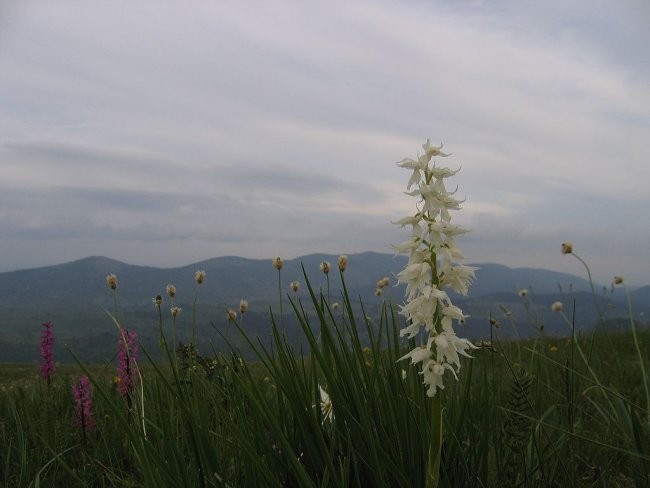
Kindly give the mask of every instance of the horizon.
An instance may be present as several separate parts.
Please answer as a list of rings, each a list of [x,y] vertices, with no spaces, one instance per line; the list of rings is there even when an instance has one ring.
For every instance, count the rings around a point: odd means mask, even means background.
[[[255,2],[229,5],[200,1],[193,4],[94,0],[48,5],[27,1],[4,4],[0,21],[0,130],[0,272],[53,265],[92,255],[114,256],[122,262],[157,267],[177,267],[225,255],[256,259],[303,256],[317,249],[332,255],[368,251],[388,253],[409,234],[391,223],[414,212],[414,199],[404,195],[409,174],[394,163],[416,155],[428,138],[452,154],[436,163],[461,171],[448,182],[464,203],[451,219],[471,231],[456,242],[469,261],[585,274],[580,262],[560,254],[560,243],[571,240],[577,254],[589,264],[596,282],[608,283],[621,274],[631,286],[644,286],[650,279],[650,225],[645,214],[650,205],[649,180],[650,79],[650,3],[636,1],[551,0],[542,4],[512,0],[396,2],[390,0],[304,4]]]
[[[91,255],[72,260],[34,267],[9,270],[0,270],[0,274],[5,273],[12,273],[24,271],[32,271],[44,268],[62,266],[92,259],[105,259],[129,266],[166,270],[171,270],[201,265],[206,262],[222,259],[240,259],[261,262],[268,261],[271,268],[273,257],[265,258],[255,258],[233,255],[223,255],[183,264],[171,266],[155,266],[121,260],[113,257],[101,255]],[[463,264],[471,266],[478,266],[479,271],[481,265],[501,266],[514,271],[520,270],[549,271],[567,275],[589,282],[589,278],[585,270],[585,275],[578,273],[570,272],[565,269],[554,269],[532,266],[510,266],[502,263],[482,261],[468,261]],[[285,262],[298,260],[314,256],[322,257],[329,257],[334,260],[342,254],[334,253],[314,252],[298,256],[290,257],[281,257]],[[364,254],[375,254],[402,258],[407,259],[406,255],[366,250],[345,255],[349,257]],[[650,280],[645,283],[629,283],[626,278],[625,285],[632,291],[650,286]],[[610,286],[611,282],[600,282],[594,278],[593,282],[594,286]],[[354,260],[349,264],[353,268]]]

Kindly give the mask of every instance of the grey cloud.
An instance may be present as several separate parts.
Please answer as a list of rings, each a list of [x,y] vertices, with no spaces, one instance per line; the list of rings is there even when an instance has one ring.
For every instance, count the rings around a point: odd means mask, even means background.
[[[157,265],[174,258],[181,265],[193,256],[210,257],[223,253],[263,256],[285,251],[295,255],[317,251],[382,250],[405,237],[383,217],[400,191],[393,162],[416,152],[425,137],[441,138],[456,157],[448,164],[464,168],[456,179],[462,195],[488,209],[458,216],[476,230],[465,241],[472,258],[555,264],[555,242],[569,232],[598,251],[598,266],[603,270],[630,263],[639,277],[647,270],[647,251],[638,243],[647,241],[647,162],[648,98],[646,52],[638,47],[649,43],[643,17],[599,0],[595,9],[589,2],[500,2],[377,2],[285,5],[200,3],[192,9],[143,1],[130,17],[112,2],[74,3],[74,8],[19,2],[0,46],[0,133],[0,178],[6,187],[0,198],[1,243],[11,241],[15,251],[3,253],[3,259],[26,262],[20,251],[39,255],[38,239],[49,241],[52,259],[78,253],[106,253],[125,260],[138,258]],[[624,250],[624,256],[611,257],[612,248]]]

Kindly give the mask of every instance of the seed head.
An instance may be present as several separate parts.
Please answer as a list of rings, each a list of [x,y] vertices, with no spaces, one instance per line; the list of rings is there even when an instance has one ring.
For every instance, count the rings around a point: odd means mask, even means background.
[[[228,309],[227,314],[227,318],[229,322],[232,322],[236,320],[237,316],[237,315],[236,311],[232,309]]]
[[[557,301],[552,304],[551,308],[553,312],[560,312],[563,310],[563,306],[562,302],[558,301]]]
[[[176,288],[174,285],[170,284],[169,283],[166,287],[166,291],[168,295],[170,298],[174,298],[176,295]]]
[[[292,291],[296,293],[299,291],[300,285],[299,281],[293,281],[290,283],[290,287]]]
[[[376,296],[380,296],[384,293],[383,292],[382,288],[378,287],[376,289],[375,287],[374,294]]]
[[[116,275],[111,273],[112,274],[107,275],[106,278],[107,285],[113,290],[115,290],[117,286],[117,279]]]
[[[573,247],[571,242],[568,241],[561,244],[561,250],[562,254],[571,254],[573,250]]]
[[[343,272],[346,270],[348,262],[348,257],[345,255],[341,255],[338,259],[338,266],[340,271]]]
[[[204,270],[197,270],[194,275],[194,279],[197,284],[202,284],[205,279],[206,275],[206,271]]]
[[[624,283],[624,278],[622,275],[618,275],[614,277],[614,282],[613,280],[614,285],[620,285]]]
[[[155,306],[161,306],[163,302],[162,296],[158,294],[152,300]]]
[[[523,288],[518,291],[519,298],[520,297],[524,298],[528,296],[528,292],[529,293],[527,289]]]
[[[330,264],[328,261],[324,261],[320,263],[320,269],[323,273],[327,275],[329,273],[330,269]]]
[[[248,304],[247,300],[242,299],[240,302],[239,307],[240,312],[242,315],[246,312],[248,308]]]
[[[171,315],[175,318],[180,313],[182,309],[181,308],[177,306],[174,306],[170,308]]]
[[[377,282],[377,288],[379,288],[381,289],[388,286],[390,283],[390,279],[387,277],[383,277],[382,279]]]
[[[273,267],[277,270],[279,271],[282,269],[283,265],[283,261],[281,257],[277,256],[272,260]]]

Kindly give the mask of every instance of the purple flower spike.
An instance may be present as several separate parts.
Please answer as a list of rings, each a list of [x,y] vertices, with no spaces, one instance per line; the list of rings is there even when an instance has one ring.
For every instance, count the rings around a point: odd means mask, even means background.
[[[52,331],[53,326],[52,322],[49,321],[42,324],[44,328],[41,333],[40,353],[41,359],[40,373],[43,379],[47,381],[48,385],[55,372],[55,366],[53,349],[55,341]]]
[[[121,395],[129,400],[134,387],[133,377],[137,374],[137,359],[138,353],[137,336],[136,332],[125,329],[121,329],[118,344],[118,390]]]
[[[78,382],[72,386],[72,391],[75,404],[75,425],[81,426],[84,433],[93,430],[95,425],[92,406],[92,386],[87,376],[81,376]]]

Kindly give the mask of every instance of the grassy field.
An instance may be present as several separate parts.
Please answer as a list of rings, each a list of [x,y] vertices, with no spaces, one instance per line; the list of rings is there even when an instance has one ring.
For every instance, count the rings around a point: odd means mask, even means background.
[[[398,336],[399,320],[389,302],[378,317],[366,317],[345,298],[340,309],[332,310],[325,296],[311,294],[316,313],[302,313],[300,303],[291,303],[302,327],[304,353],[283,341],[282,325],[273,323],[274,343],[268,348],[241,333],[259,353],[257,362],[243,362],[236,353],[200,356],[188,348],[174,355],[167,343],[165,364],[150,363],[140,350],[141,376],[133,375],[133,388],[121,395],[115,364],[59,367],[47,385],[34,365],[2,365],[0,391],[1,480],[4,487],[54,486],[424,486],[431,435],[430,403],[415,367],[400,359],[412,346]],[[531,341],[500,343],[496,327],[492,342],[479,344],[456,381],[440,392],[444,416],[440,486],[623,486],[648,487],[650,470],[648,413],[639,358],[630,331],[615,333],[596,332],[588,337],[559,339],[541,336]],[[79,420],[71,388],[83,374],[92,382],[92,428]],[[643,357],[650,357],[650,331],[637,331]],[[368,343],[360,342],[358,330],[367,331]]]

